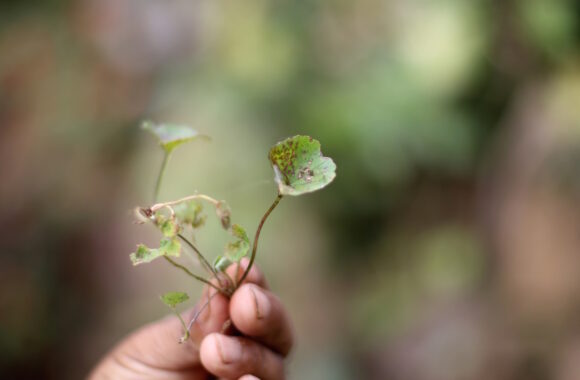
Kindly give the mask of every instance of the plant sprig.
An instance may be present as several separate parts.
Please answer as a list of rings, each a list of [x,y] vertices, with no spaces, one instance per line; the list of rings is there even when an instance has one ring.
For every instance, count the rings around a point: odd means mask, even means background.
[[[277,196],[261,218],[252,241],[251,242],[244,228],[238,224],[231,223],[231,211],[226,202],[204,194],[193,194],[173,201],[159,202],[158,198],[165,170],[171,154],[176,147],[203,136],[187,126],[179,125],[155,124],[147,122],[142,126],[155,136],[164,152],[163,162],[156,181],[154,192],[154,205],[145,208],[141,207],[136,209],[136,214],[141,223],[153,223],[163,235],[158,248],[151,248],[139,243],[136,251],[130,255],[133,265],[149,263],[161,257],[170,264],[197,281],[203,282],[223,295],[230,297],[245,280],[255,261],[260,236],[264,225],[271,213],[285,196],[297,196],[319,190],[327,186],[335,177],[336,165],[331,159],[322,155],[319,142],[311,137],[298,135],[284,140],[274,145],[270,150],[268,156],[274,171],[274,179],[277,185]],[[216,255],[212,264],[194,243],[194,236],[205,223],[207,216],[203,214],[203,203],[207,203],[212,207],[221,226],[235,239],[227,243],[222,254]],[[189,296],[182,292],[170,292],[161,297],[162,301],[177,314],[185,331],[182,341],[188,338],[189,330],[199,313],[187,325],[176,310],[176,306],[188,300]],[[206,272],[207,278],[196,274],[178,261],[184,246],[197,258]],[[230,265],[237,264],[249,254],[249,263],[244,272],[239,277],[239,270],[233,278],[225,271]],[[191,235],[192,239],[186,238],[186,231]],[[210,302],[210,298],[201,310]]]

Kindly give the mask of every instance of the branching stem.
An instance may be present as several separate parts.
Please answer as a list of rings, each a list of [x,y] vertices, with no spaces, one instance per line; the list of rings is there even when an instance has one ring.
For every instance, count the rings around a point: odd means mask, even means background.
[[[284,195],[278,193],[278,195],[270,207],[265,213],[262,218],[259,224],[254,238],[250,260],[248,266],[242,276],[237,283],[237,287],[241,284],[247,276],[254,262],[257,250],[259,237],[263,226],[265,222],[271,213],[276,207]]]
[[[195,245],[190,241],[183,235],[181,234],[176,235],[194,251],[201,262],[203,267],[208,271],[212,273],[215,277],[217,277],[217,273],[213,267]]]
[[[228,293],[224,290],[215,285],[208,280],[204,278],[197,275],[196,275],[187,268],[184,266],[178,263],[169,257],[167,256],[163,256],[165,259],[167,261],[172,265],[180,269],[186,273],[187,275],[212,287],[222,293],[226,294]]]

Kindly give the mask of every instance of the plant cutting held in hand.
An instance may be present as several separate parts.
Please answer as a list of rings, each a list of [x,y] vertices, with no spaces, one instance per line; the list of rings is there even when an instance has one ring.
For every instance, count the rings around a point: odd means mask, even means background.
[[[239,225],[231,223],[231,211],[226,202],[222,200],[217,200],[205,194],[194,194],[174,201],[158,202],[158,197],[165,169],[173,150],[184,143],[205,137],[187,126],[162,124],[158,125],[148,122],[142,126],[157,138],[164,152],[164,159],[156,183],[154,194],[155,204],[149,207],[137,207],[136,214],[141,222],[154,224],[163,234],[158,248],[151,248],[139,243],[136,251],[130,255],[133,265],[140,265],[161,258],[193,278],[206,284],[225,296],[230,297],[247,276],[255,260],[260,234],[266,220],[284,196],[297,196],[324,188],[335,178],[336,165],[331,159],[322,155],[319,142],[308,136],[295,136],[279,142],[270,149],[269,158],[273,168],[278,189],[276,197],[259,222],[253,241],[249,239],[245,229]],[[222,254],[216,256],[212,265],[196,245],[194,238],[207,219],[203,212],[203,204],[208,204],[213,208],[222,228],[231,234],[233,241],[227,243]],[[182,342],[189,337],[189,329],[203,308],[203,306],[187,325],[176,310],[178,305],[188,300],[189,296],[183,292],[170,292],[161,297],[162,301],[174,311],[179,318],[185,331]],[[206,274],[202,275],[196,274],[178,261],[182,251],[194,255],[199,261]],[[249,264],[241,275],[230,276],[225,270],[232,264],[238,265],[241,259],[249,255]],[[209,303],[209,298],[204,307]]]

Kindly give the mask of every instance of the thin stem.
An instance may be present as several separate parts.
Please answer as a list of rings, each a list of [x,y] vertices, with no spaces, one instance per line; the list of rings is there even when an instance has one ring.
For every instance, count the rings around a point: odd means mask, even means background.
[[[189,269],[182,265],[178,263],[169,257],[167,256],[163,256],[169,263],[185,272],[185,273],[191,277],[208,285],[214,288],[220,292],[226,294],[226,292],[206,279],[197,275],[196,275],[189,270]]]
[[[270,207],[263,216],[257,229],[256,232],[253,243],[252,251],[249,264],[239,281],[237,283],[238,287],[242,283],[247,276],[254,262],[257,250],[259,237],[263,226],[265,222],[270,214],[276,207],[284,195],[278,193],[278,195]]]
[[[204,194],[195,194],[177,200],[166,202],[161,203],[157,203],[150,207],[150,210],[153,212],[165,207],[175,205],[189,200],[198,199],[202,199],[216,206],[219,204],[219,201],[211,197]]]
[[[199,250],[196,246],[183,235],[181,234],[176,235],[193,250],[196,254],[199,259],[206,270],[210,272],[216,277],[217,277],[217,273],[213,267]]]
[[[211,300],[219,293],[217,292],[209,296],[207,301],[203,304],[199,310],[197,310],[187,326],[186,330],[189,334],[189,332],[192,326],[206,307],[210,304]]]
[[[180,321],[182,326],[184,330],[184,335],[180,338],[179,343],[183,343],[189,338],[190,334],[189,335],[189,330],[186,325],[185,322],[179,313],[174,309],[173,310],[174,312]]]
[[[160,190],[162,181],[168,161],[169,161],[170,153],[166,151],[165,151],[159,174],[158,174],[153,198],[156,203],[158,200]]]

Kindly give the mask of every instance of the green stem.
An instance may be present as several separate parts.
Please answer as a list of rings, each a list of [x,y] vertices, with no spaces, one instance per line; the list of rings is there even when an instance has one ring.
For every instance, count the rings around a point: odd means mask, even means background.
[[[270,214],[276,207],[284,195],[278,193],[278,195],[270,207],[263,216],[257,229],[256,232],[253,243],[252,251],[249,264],[239,281],[237,283],[237,287],[241,284],[247,276],[254,262],[257,250],[259,237],[263,226],[265,222]]]
[[[179,319],[181,323],[184,330],[184,334],[180,339],[179,343],[184,343],[189,337],[190,336],[189,331],[185,322],[179,313],[174,309],[173,310],[175,314]]]
[[[206,270],[210,272],[216,277],[217,277],[217,273],[213,267],[207,260],[195,245],[184,236],[182,234],[178,234],[178,237],[192,249],[196,254],[199,259]]]
[[[197,275],[196,275],[189,270],[189,269],[182,265],[178,263],[169,257],[167,256],[163,256],[165,259],[167,261],[172,265],[180,269],[186,273],[186,274],[195,279],[212,287],[222,293],[226,294],[228,293],[224,290],[215,285],[206,279]]]
[[[164,155],[164,156],[159,173],[157,177],[156,185],[155,187],[153,199],[156,203],[158,200],[160,190],[162,181],[168,161],[169,161],[170,153],[166,151],[165,150]]]

